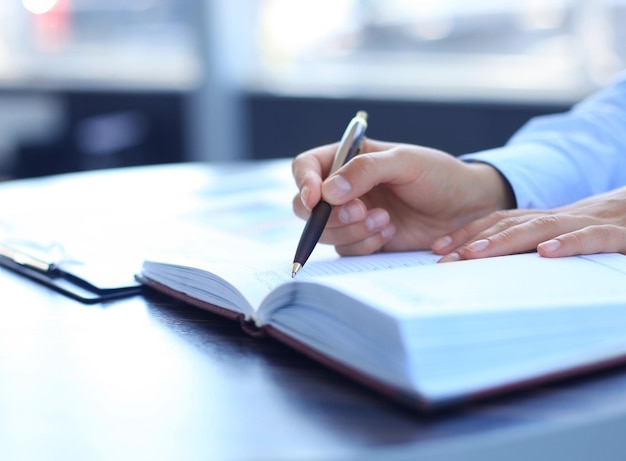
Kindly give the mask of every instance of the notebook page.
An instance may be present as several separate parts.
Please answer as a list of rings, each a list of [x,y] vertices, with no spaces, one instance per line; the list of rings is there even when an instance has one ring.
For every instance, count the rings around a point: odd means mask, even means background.
[[[335,286],[355,297],[371,303],[380,304],[387,311],[396,316],[409,318],[413,317],[455,315],[480,311],[496,311],[520,309],[540,309],[548,307],[566,307],[626,298],[626,255],[595,255],[564,258],[543,258],[535,253],[442,264],[422,268],[418,272],[410,268],[400,269],[383,273],[364,274],[358,277],[349,276],[324,280],[327,284]]]
[[[244,244],[238,245],[235,239],[224,236],[222,242],[226,243],[218,253],[210,251],[186,252],[197,256],[193,259],[179,256],[145,261],[143,271],[144,275],[207,302],[223,305],[224,299],[232,296],[233,302],[228,306],[222,306],[231,308],[245,298],[247,306],[242,311],[256,310],[266,296],[274,289],[283,284],[292,282],[291,271],[291,253],[279,257],[265,246],[263,249]],[[355,257],[340,257],[314,256],[299,273],[295,280],[299,281],[314,280],[320,277],[373,272],[399,268],[414,267],[434,264],[438,257],[429,252],[385,253]],[[218,283],[212,273],[227,281],[234,289],[226,287],[223,283]]]

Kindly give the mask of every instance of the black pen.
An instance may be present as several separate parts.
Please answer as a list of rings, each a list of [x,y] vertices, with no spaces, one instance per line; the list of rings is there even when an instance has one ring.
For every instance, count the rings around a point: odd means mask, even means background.
[[[332,208],[330,204],[322,200],[313,209],[309,218],[306,223],[298,245],[296,251],[292,268],[292,279],[304,265],[308,259],[319,240],[328,220]],[[331,175],[360,152],[365,138],[365,133],[367,126],[367,113],[360,110],[350,122],[344,133],[336,152],[329,176]]]

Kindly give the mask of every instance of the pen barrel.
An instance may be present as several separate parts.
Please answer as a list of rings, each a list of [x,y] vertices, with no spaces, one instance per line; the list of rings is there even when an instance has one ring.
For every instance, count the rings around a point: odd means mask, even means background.
[[[344,134],[336,153],[333,163],[330,170],[331,175],[348,162],[359,153],[364,142],[367,125],[363,118],[357,118],[353,118]]]
[[[307,221],[295,253],[294,262],[300,263],[302,266],[306,262],[316,245],[326,225],[332,209],[331,205],[324,201],[320,201],[313,209],[309,218]]]
[[[321,200],[313,210],[306,224],[299,242],[294,259],[294,263],[292,267],[292,277],[296,275],[301,267],[304,265],[315,247],[326,225],[332,209],[331,205]],[[352,119],[346,129],[335,153],[334,159],[330,171],[330,176],[347,162],[360,152],[365,138],[365,131],[367,127],[367,113],[364,111],[359,111],[356,116]]]

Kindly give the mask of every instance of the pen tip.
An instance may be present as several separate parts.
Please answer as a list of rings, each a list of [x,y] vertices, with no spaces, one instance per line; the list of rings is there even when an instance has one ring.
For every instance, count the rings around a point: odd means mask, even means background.
[[[296,277],[295,276],[299,271],[302,267],[302,266],[300,263],[296,262],[294,262],[292,268],[292,278]]]

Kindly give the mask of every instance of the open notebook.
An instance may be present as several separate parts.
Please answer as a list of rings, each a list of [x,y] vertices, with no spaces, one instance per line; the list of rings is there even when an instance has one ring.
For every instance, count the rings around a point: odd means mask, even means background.
[[[213,256],[197,254],[194,260],[174,256],[145,260],[139,279],[148,285],[194,305],[242,322],[245,330],[253,334],[268,334],[316,359],[372,387],[421,409],[431,409],[520,387],[533,382],[583,372],[626,359],[626,255],[612,254],[555,259],[541,258],[535,253],[435,265],[436,257],[428,252],[391,253],[349,258],[326,256],[310,260],[295,279],[291,279],[289,258],[276,258],[273,250],[248,243],[237,244],[226,239]]]

